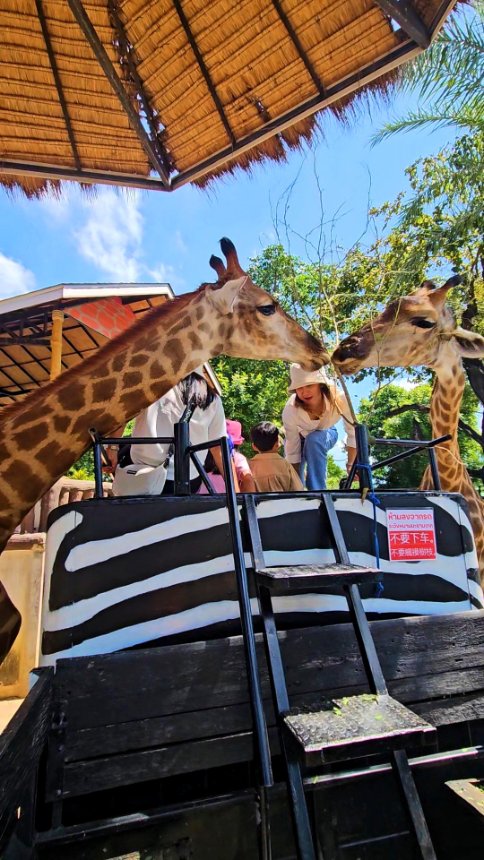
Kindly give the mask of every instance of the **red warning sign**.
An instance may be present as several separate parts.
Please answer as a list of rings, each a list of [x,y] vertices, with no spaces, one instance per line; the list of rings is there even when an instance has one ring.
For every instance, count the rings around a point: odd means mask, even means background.
[[[434,517],[433,509],[409,510],[399,510],[387,510],[387,520],[390,561],[405,561],[435,560],[437,556]]]

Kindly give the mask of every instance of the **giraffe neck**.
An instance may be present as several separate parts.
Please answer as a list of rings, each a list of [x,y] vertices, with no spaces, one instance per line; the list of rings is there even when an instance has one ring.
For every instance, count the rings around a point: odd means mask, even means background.
[[[450,434],[452,438],[443,447],[453,451],[460,461],[457,432],[460,410],[465,383],[465,376],[460,360],[450,368],[436,369],[436,376],[433,388],[430,407],[430,418],[434,437]]]
[[[484,502],[476,491],[460,454],[457,435],[460,410],[465,382],[465,375],[460,359],[441,368],[436,368],[436,377],[432,394],[430,412],[433,438],[451,433],[451,440],[441,444],[436,449],[442,491],[459,493],[466,499],[475,540],[481,578],[484,585]],[[421,489],[433,488],[429,469],[427,469],[422,481]]]
[[[204,291],[196,291],[153,311],[87,361],[65,372],[53,382],[44,386],[20,403],[5,409],[2,415],[2,438],[0,445],[0,552],[16,526],[35,503],[89,447],[89,428],[94,427],[104,436],[122,424],[165,393],[178,381],[214,354],[214,326],[204,305]]]

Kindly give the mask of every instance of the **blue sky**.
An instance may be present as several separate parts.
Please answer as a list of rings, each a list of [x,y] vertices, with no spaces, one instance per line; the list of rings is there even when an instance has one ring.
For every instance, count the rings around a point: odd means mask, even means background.
[[[312,149],[291,154],[286,165],[264,163],[255,167],[250,175],[239,170],[204,192],[190,185],[170,194],[158,192],[122,191],[101,186],[86,196],[73,184],[65,183],[63,197],[34,201],[0,190],[0,298],[66,282],[169,282],[177,294],[192,290],[205,280],[214,280],[208,261],[211,253],[218,253],[218,240],[225,235],[235,241],[242,265],[276,239],[275,212],[288,187],[294,184],[286,219],[294,230],[304,235],[319,223],[321,214],[316,174],[322,193],[325,221],[337,216],[337,243],[343,248],[351,246],[365,230],[368,207],[394,198],[406,185],[404,169],[418,158],[435,152],[452,138],[450,130],[434,131],[422,130],[392,137],[372,148],[370,138],[389,116],[402,115],[415,101],[401,96],[391,105],[363,111],[348,129],[330,116],[322,120],[322,134]],[[352,387],[356,409],[361,396],[367,396],[368,387]],[[304,248],[292,237],[290,250],[303,256]]]

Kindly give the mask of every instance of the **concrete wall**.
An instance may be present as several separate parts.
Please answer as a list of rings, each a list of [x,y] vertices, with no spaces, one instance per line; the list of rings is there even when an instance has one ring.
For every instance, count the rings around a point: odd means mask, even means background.
[[[45,535],[44,533],[25,535],[13,535],[0,558],[0,578],[15,606],[19,609],[22,619],[21,628],[11,651],[0,667],[0,699],[23,697],[27,695],[29,687],[29,673],[32,668],[38,665],[42,591],[43,586]]]
[[[13,602],[20,612],[22,619],[20,631],[12,649],[0,668],[0,700],[26,697],[29,687],[29,671],[39,665],[39,649],[44,571],[45,541],[48,516],[51,510],[61,505],[91,498],[94,494],[94,482],[62,478],[43,496],[26,516],[10,539],[5,550],[0,556],[0,579]],[[106,483],[104,487],[105,496],[111,494],[111,485]]]

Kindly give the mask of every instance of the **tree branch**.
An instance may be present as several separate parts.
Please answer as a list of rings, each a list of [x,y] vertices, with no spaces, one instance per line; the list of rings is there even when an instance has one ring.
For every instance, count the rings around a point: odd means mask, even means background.
[[[420,404],[415,404],[411,403],[402,405],[391,410],[387,413],[387,417],[394,417],[409,411],[424,413],[428,413],[431,407]],[[484,449],[484,435],[481,434],[460,418],[458,424],[459,429],[469,437],[475,441]]]

